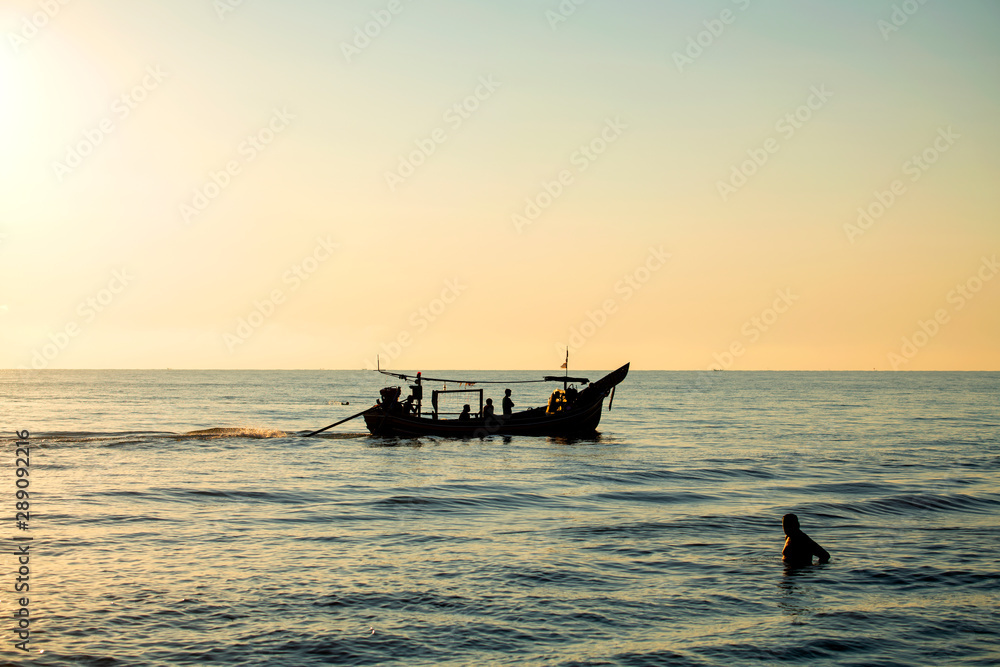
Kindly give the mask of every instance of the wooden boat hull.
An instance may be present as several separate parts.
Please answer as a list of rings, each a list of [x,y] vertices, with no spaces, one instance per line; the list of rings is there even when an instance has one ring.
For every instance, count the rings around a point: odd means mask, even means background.
[[[369,433],[381,436],[414,437],[428,436],[466,438],[493,435],[512,435],[566,437],[592,435],[601,421],[604,399],[627,375],[629,363],[581,390],[570,409],[547,415],[545,406],[515,413],[506,419],[499,415],[489,418],[472,418],[467,420],[449,419],[435,419],[428,417],[387,412],[381,405],[374,406],[363,414]]]

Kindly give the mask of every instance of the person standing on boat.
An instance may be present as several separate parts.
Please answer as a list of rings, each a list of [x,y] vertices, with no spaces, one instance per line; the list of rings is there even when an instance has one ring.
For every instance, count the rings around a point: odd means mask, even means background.
[[[514,404],[511,398],[511,391],[509,388],[505,390],[505,395],[502,402],[502,412],[504,418],[508,418],[512,415],[512,411]]]
[[[830,554],[801,530],[797,516],[793,514],[787,514],[782,517],[782,525],[786,538],[782,552],[782,558],[787,567],[800,567],[812,564],[812,556],[817,556],[820,564],[827,563],[830,559]]]
[[[494,417],[495,411],[492,398],[486,398],[486,404],[483,410],[483,417],[488,419]]]

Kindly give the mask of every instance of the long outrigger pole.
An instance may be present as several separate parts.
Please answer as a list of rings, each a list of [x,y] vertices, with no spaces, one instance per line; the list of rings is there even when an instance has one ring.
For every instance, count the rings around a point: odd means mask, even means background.
[[[544,376],[544,379],[530,380],[468,380],[437,378],[422,377],[422,381],[443,382],[450,382],[460,384],[516,384],[550,382],[572,382],[584,384],[589,383],[589,379],[585,378],[562,376]],[[378,370],[379,373],[403,380],[411,380],[416,379],[416,375],[409,375],[382,370]]]
[[[381,370],[377,357],[377,366],[376,371],[382,374],[408,381],[420,378],[422,381],[447,382],[462,384],[515,384],[549,382],[564,382],[564,391],[570,383],[589,384],[589,378],[573,377],[568,376],[568,346],[566,352],[566,359],[562,367],[565,371],[563,376],[545,376],[538,380],[468,380],[422,377],[420,373],[416,375],[410,375]]]
[[[316,435],[333,427],[341,424],[363,415],[367,410],[367,409],[352,416],[320,429],[307,434],[303,437],[311,437]]]

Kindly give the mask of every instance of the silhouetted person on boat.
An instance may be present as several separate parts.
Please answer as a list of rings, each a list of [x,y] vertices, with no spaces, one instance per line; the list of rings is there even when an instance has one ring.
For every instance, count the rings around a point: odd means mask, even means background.
[[[400,389],[397,387],[386,387],[379,391],[382,398],[382,405],[384,410],[391,414],[399,414],[403,410],[398,400],[400,393]]]
[[[511,398],[511,392],[510,388],[505,390],[505,395],[502,402],[502,411],[505,418],[512,416],[512,411],[514,404]]]
[[[461,421],[468,421],[472,415],[470,413],[471,409],[469,404],[465,404],[461,413],[458,418]]]
[[[782,517],[782,524],[786,537],[782,553],[782,558],[786,566],[793,567],[800,567],[812,564],[812,556],[817,556],[820,564],[828,562],[830,558],[830,554],[801,530],[797,516],[793,514],[787,514]]]
[[[494,417],[494,408],[492,398],[486,398],[486,404],[483,410],[483,417],[488,419]]]

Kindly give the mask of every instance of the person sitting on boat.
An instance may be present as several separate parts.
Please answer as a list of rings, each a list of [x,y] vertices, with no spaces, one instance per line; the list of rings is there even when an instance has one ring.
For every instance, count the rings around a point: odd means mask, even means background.
[[[566,394],[564,390],[560,389],[555,389],[550,396],[546,409],[546,414],[554,414],[563,410],[566,405]]]
[[[509,389],[505,389],[505,395],[502,402],[502,407],[503,417],[506,418],[510,417],[512,415],[512,411],[514,404],[511,398],[511,389],[507,388]]]
[[[782,517],[782,525],[786,538],[782,552],[782,558],[787,567],[800,567],[812,564],[812,556],[817,556],[820,564],[827,563],[830,559],[830,554],[801,530],[797,516],[793,514],[787,514]]]
[[[461,421],[468,421],[471,417],[471,408],[469,404],[465,404],[461,413],[458,418]]]
[[[495,411],[493,403],[492,398],[486,398],[486,404],[483,410],[483,418],[493,418]]]
[[[399,387],[387,387],[380,390],[380,394],[382,398],[382,406],[385,411],[392,414],[396,414],[401,413],[402,409],[398,399],[401,392]]]
[[[575,386],[571,386],[566,389],[566,401],[568,405],[572,405],[574,403],[578,393],[578,391]]]

